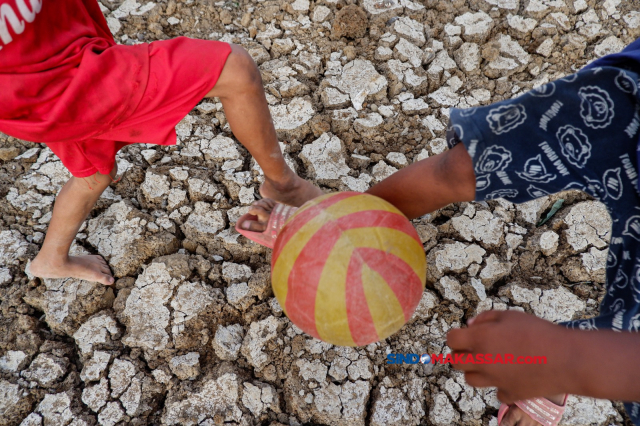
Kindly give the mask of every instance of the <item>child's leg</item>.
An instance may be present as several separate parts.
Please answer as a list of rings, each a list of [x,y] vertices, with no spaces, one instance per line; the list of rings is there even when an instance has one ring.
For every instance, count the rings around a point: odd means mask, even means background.
[[[320,189],[296,175],[286,164],[280,149],[264,92],[260,73],[250,55],[241,47],[232,45],[232,51],[214,88],[208,93],[206,97],[218,97],[223,105],[226,117],[236,138],[245,146],[260,165],[265,175],[265,182],[260,189],[261,195],[283,203],[298,206],[311,199],[322,194]]]
[[[418,162],[397,172],[369,189],[367,193],[383,198],[395,206],[411,219],[436,210],[454,202],[470,201],[474,199],[475,187],[475,177],[472,162],[463,144],[459,144],[446,152]],[[275,203],[268,198],[254,202],[249,213],[256,216],[256,220],[245,220],[242,224],[242,228],[254,232],[261,232],[265,230]]]
[[[63,278],[70,277],[99,282],[106,285],[113,284],[114,279],[105,260],[100,255],[74,256],[69,256],[69,249],[80,227],[102,193],[112,181],[117,171],[115,166],[110,175],[103,175],[99,173],[86,178],[79,178],[73,177],[66,183],[57,196],[48,230],[42,248],[30,266],[30,271],[33,275],[44,278]]]
[[[474,200],[476,181],[472,161],[464,145],[460,144],[443,153],[415,163],[408,167],[402,169],[369,189],[367,193],[380,197],[391,203],[405,214],[408,218],[412,219],[434,211],[452,203]]]

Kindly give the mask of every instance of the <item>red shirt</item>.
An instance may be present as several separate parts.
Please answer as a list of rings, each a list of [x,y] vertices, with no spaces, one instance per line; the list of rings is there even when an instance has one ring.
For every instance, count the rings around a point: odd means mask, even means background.
[[[0,131],[19,138],[35,142],[52,142],[81,140],[97,136],[111,129],[128,117],[135,109],[140,101],[147,84],[149,63],[149,46],[145,44],[130,46],[116,45],[96,0],[0,0]]]

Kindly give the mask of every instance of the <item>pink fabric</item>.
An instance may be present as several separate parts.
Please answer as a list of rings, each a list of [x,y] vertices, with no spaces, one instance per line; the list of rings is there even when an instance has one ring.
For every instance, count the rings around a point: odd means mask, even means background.
[[[562,418],[566,405],[568,395],[565,396],[562,406],[557,405],[545,398],[534,398],[522,401],[516,401],[514,404],[520,408],[525,413],[534,420],[544,426],[557,426]],[[499,426],[509,408],[509,406],[502,404],[499,410],[498,417],[498,424]]]
[[[256,232],[243,229],[240,226],[247,220],[255,220],[256,216],[247,213],[240,218],[238,220],[235,228],[240,234],[259,244],[267,247],[273,249],[279,232],[284,226],[286,222],[298,209],[298,208],[293,207],[278,203],[274,208],[271,214],[265,232]]]

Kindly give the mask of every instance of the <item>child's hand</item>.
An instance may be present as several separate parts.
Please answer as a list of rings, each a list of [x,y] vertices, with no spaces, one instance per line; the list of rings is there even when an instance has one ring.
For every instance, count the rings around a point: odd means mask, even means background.
[[[567,387],[566,379],[568,370],[567,366],[570,361],[570,344],[565,337],[566,329],[530,315],[515,311],[487,311],[469,321],[469,328],[452,330],[448,333],[447,342],[454,353],[464,353],[463,358],[470,354],[476,359],[476,354],[493,354],[494,360],[497,353],[504,357],[509,354],[513,355],[513,363],[499,364],[455,364],[454,367],[465,372],[465,379],[470,386],[487,387],[494,386],[498,388],[498,398],[503,402],[509,404],[517,400],[563,393]],[[546,356],[546,364],[518,364],[518,357],[539,357]]]

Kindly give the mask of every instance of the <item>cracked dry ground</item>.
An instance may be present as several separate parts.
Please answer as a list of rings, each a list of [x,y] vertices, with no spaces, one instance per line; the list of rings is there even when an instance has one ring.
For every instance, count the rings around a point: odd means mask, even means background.
[[[171,147],[136,145],[122,150],[117,159],[125,178],[107,190],[78,235],[72,251],[103,254],[118,279],[113,288],[74,279],[31,281],[24,274],[25,263],[36,254],[46,232],[55,195],[69,176],[59,160],[44,146],[0,136],[0,425],[233,424],[260,425],[496,425],[498,403],[494,390],[477,390],[466,385],[461,375],[446,366],[386,365],[386,353],[446,353],[445,332],[487,309],[520,309],[553,321],[595,316],[602,296],[610,220],[604,206],[580,192],[567,192],[517,206],[503,200],[453,205],[415,221],[429,261],[429,285],[414,318],[399,333],[384,341],[357,349],[334,347],[304,335],[286,319],[271,292],[269,277],[270,252],[237,235],[232,225],[256,197],[263,173],[232,135],[220,103],[202,101],[178,126],[179,144]],[[373,0],[222,1],[145,2],[102,0],[102,9],[119,43],[132,44],[179,36],[224,40],[244,45],[260,66],[271,110],[288,162],[303,176],[330,190],[363,190],[411,162],[445,151],[443,135],[449,107],[483,105],[521,94],[531,88],[572,72],[594,58],[617,51],[640,35],[640,13],[633,10],[632,1],[612,0],[390,0],[381,4]],[[626,420],[619,403],[572,396],[562,425],[622,425]],[[560,197],[564,206],[544,226],[534,226]]]

